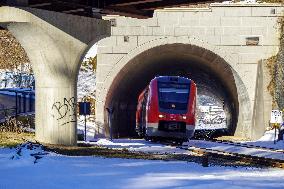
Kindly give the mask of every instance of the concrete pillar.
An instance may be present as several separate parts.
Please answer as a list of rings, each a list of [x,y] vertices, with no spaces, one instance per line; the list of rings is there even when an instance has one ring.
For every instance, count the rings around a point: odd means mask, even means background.
[[[267,88],[268,87],[271,80],[271,76],[267,67],[267,60],[263,60],[258,63],[256,90],[256,92],[254,106],[253,119],[253,123],[251,129],[252,136],[251,138],[255,140],[260,138],[265,133],[265,129],[270,126],[269,124],[270,120],[270,116],[272,108],[272,105],[273,99]]]
[[[53,144],[76,145],[77,141],[76,131],[77,121],[77,103],[76,94],[77,78],[82,57],[90,45],[109,34],[110,26],[106,21],[46,11],[30,9],[22,10],[9,7],[0,7],[0,15],[9,9],[9,15],[4,18],[0,18],[0,22],[6,21],[6,26],[19,41],[27,53],[33,68],[35,74],[36,88],[36,104],[35,108],[36,116],[36,139],[41,142]]]

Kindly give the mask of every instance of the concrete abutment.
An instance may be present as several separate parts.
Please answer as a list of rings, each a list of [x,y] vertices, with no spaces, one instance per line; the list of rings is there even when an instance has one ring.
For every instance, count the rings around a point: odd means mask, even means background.
[[[0,23],[3,23],[8,30],[14,35],[23,47],[28,55],[35,75],[36,87],[36,105],[35,109],[36,127],[36,139],[41,142],[53,144],[73,145],[77,145],[77,94],[76,90],[77,86],[77,78],[81,61],[86,50],[96,42],[102,38],[108,36],[110,32],[108,22],[101,20],[82,17],[47,11],[32,9],[23,10],[18,8],[8,7],[0,7]]]

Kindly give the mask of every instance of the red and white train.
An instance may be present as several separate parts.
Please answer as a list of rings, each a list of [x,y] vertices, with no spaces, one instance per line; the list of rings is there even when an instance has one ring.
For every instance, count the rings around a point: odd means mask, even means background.
[[[164,138],[174,140],[180,142],[186,141],[194,135],[196,118],[195,119],[196,103],[196,96],[197,92],[196,85],[192,80],[183,77],[173,76],[160,76],[154,78],[146,88],[142,92],[139,96],[136,114],[136,130],[139,136],[154,140],[158,138]]]

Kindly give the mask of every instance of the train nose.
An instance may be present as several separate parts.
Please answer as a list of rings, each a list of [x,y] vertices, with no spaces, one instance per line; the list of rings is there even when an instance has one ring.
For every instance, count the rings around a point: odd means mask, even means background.
[[[163,120],[166,119],[168,119],[170,121],[183,121],[187,119],[187,116],[182,114],[159,114],[158,117]]]
[[[170,116],[170,120],[176,120],[178,118],[177,115],[173,114],[170,114],[169,118]]]
[[[170,120],[178,120],[183,121],[187,119],[187,116],[186,115],[182,115],[181,113],[181,115],[175,114],[170,114],[169,117]]]

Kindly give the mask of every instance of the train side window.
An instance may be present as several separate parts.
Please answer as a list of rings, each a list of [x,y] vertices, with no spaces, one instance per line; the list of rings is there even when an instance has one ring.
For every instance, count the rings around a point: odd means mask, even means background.
[[[145,98],[148,94],[149,90],[148,86],[145,90],[144,96]]]
[[[144,95],[145,102],[147,103],[148,100],[148,103],[150,99],[149,98],[149,88],[147,88]]]
[[[137,107],[138,111],[141,107],[141,101],[139,101]]]

